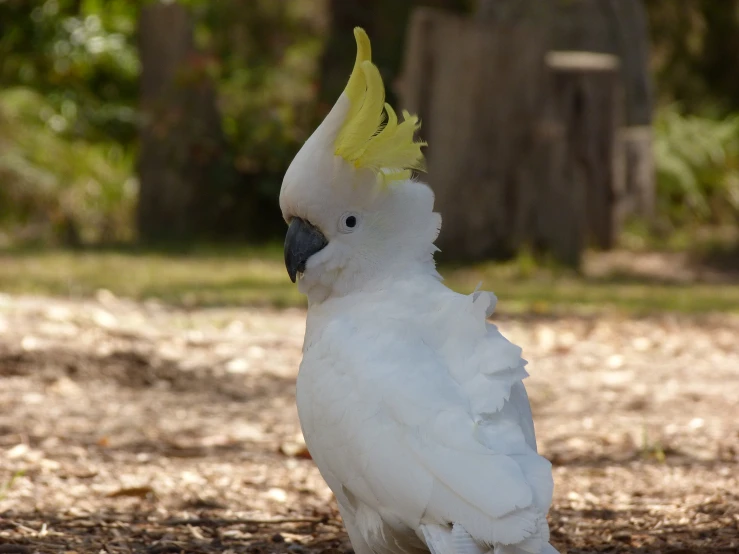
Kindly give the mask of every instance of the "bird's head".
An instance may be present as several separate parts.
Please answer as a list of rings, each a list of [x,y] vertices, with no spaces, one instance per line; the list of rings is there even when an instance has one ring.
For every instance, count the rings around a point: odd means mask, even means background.
[[[291,280],[299,279],[299,289],[316,302],[333,295],[342,295],[425,264],[433,264],[434,241],[440,229],[440,215],[433,213],[433,194],[427,186],[411,179],[412,170],[424,170],[424,161],[421,149],[426,144],[413,139],[419,127],[418,117],[403,112],[402,121],[385,101],[384,85],[378,69],[371,61],[370,40],[362,29],[356,27],[357,57],[348,84],[333,108],[296,155],[285,175],[280,194],[280,205],[283,216],[289,225],[285,242],[285,263]]]

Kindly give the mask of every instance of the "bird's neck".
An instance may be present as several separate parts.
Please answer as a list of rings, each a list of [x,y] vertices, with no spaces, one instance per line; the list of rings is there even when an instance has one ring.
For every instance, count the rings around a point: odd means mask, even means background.
[[[442,280],[436,268],[431,247],[428,255],[416,259],[399,261],[383,265],[377,265],[372,270],[354,271],[344,268],[324,272],[318,279],[314,279],[310,282],[301,281],[298,288],[307,296],[309,309],[317,308],[328,302],[343,299],[349,300],[366,295],[380,294],[394,288],[394,284],[400,281],[409,281],[415,279],[427,279]]]

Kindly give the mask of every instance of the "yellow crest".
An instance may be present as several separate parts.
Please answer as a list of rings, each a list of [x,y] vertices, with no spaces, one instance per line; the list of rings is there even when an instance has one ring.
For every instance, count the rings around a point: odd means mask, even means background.
[[[371,47],[369,39],[365,31],[357,26],[354,31],[357,44],[357,55],[353,70],[344,92],[350,100],[350,109],[335,141],[335,154],[340,156],[356,168],[368,168],[376,172],[380,181],[385,184],[391,181],[409,179],[412,170],[425,170],[425,165],[421,147],[426,146],[426,142],[416,142],[413,135],[420,127],[418,117],[403,111],[403,121],[399,123],[397,115],[391,106],[385,102],[385,90],[379,70],[371,61]]]

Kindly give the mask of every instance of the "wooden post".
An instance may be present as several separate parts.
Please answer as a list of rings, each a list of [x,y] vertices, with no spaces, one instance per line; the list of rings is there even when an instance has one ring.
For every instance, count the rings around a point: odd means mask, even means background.
[[[618,59],[611,55],[580,52],[552,52],[547,55],[547,64],[552,73],[552,99],[556,116],[563,124],[566,131],[566,172],[573,180],[572,187],[585,202],[584,206],[573,208],[572,217],[578,217],[578,213],[586,213],[589,238],[599,247],[606,249],[613,247],[619,230],[624,190],[624,180],[621,147],[618,139],[622,118],[622,102]]]
[[[438,243],[446,259],[475,260],[512,257],[528,237],[535,208],[541,142],[537,136],[546,104],[547,76],[544,59],[548,46],[548,18],[534,18],[515,23],[475,20],[428,9],[417,9],[411,17],[402,83],[399,88],[403,106],[422,116],[421,136],[428,140],[428,179],[436,194],[437,205],[444,222]]]
[[[586,181],[579,166],[573,162],[572,144],[568,139],[568,131],[554,110],[553,104],[549,104],[549,112],[539,129],[540,159],[537,166],[540,170],[534,216],[532,223],[532,245],[536,254],[546,256],[568,267],[579,268],[587,245],[588,225],[586,195]]]
[[[649,218],[653,216],[655,192],[655,176],[651,134],[650,128],[653,118],[654,95],[649,66],[649,42],[648,21],[643,0],[570,0],[566,2],[557,2],[553,43],[556,50],[569,51],[583,51],[612,54],[619,58],[624,101],[623,112],[626,129],[620,138],[624,152],[625,193],[624,214],[634,213]]]

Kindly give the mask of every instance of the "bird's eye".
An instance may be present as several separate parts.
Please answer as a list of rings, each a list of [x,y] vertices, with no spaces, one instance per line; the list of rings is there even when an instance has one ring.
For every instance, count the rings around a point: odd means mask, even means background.
[[[360,222],[360,215],[354,212],[350,212],[342,215],[339,224],[339,228],[340,232],[345,233],[350,233],[354,231],[358,227]]]

